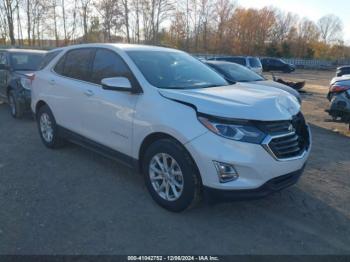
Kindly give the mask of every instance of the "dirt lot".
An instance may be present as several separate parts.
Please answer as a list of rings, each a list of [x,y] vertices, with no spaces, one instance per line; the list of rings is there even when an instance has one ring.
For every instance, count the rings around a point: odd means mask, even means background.
[[[325,94],[332,73],[298,72],[286,76],[291,79],[307,79],[307,84],[303,109],[307,119],[311,124],[313,136],[313,148],[306,170],[297,185],[263,199],[213,204],[203,203],[195,209],[178,214],[167,212],[156,205],[149,196],[139,175],[113,161],[74,145],[55,151],[44,148],[38,136],[36,125],[29,117],[19,121],[11,118],[5,105],[0,106],[0,254],[217,254],[350,254],[350,140],[345,125],[323,121],[328,117],[323,111],[328,105]]]

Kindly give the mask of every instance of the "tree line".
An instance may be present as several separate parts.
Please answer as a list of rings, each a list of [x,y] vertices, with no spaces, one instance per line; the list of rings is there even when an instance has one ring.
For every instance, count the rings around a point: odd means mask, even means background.
[[[343,30],[343,23],[337,16],[329,14],[316,21],[289,12],[285,12],[273,7],[267,7],[260,9],[240,7],[235,0],[80,0],[0,0],[0,45],[11,45],[43,47],[48,46],[64,46],[70,44],[93,42],[116,42],[139,43],[162,45],[173,47],[196,53],[231,54],[309,58],[329,58],[333,59],[350,58],[350,48],[345,45],[342,38]]]

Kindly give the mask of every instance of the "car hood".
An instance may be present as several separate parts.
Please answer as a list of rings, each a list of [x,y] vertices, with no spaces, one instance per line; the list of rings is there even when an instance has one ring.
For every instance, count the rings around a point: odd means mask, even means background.
[[[256,81],[250,82],[250,83],[262,86],[265,86],[277,88],[285,91],[294,96],[301,102],[301,97],[299,93],[299,92],[292,88],[286,85],[279,83],[275,81],[267,80],[263,80],[265,81]]]
[[[228,118],[254,120],[269,121],[285,120],[290,119],[300,111],[300,106],[298,102],[294,97],[283,91],[271,87],[267,87],[263,89],[259,86],[252,84],[240,83],[233,85],[209,88],[193,89],[186,90],[164,89],[159,91],[163,97],[195,106],[198,112],[220,117]]]

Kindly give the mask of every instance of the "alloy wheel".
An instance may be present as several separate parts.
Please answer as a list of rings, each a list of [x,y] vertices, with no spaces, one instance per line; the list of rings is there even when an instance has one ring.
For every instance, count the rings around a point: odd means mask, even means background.
[[[180,198],[183,191],[184,185],[184,179],[183,174],[179,165],[175,159],[171,156],[165,153],[158,153],[151,159],[149,169],[149,174],[152,186],[156,193],[162,198],[168,201],[174,201]]]
[[[52,123],[48,114],[46,113],[42,113],[40,117],[40,129],[42,136],[46,142],[50,143],[52,141],[53,137],[53,130]]]

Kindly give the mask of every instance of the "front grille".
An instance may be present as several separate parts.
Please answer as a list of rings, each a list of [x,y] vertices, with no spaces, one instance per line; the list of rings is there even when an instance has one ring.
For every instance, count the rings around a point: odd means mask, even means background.
[[[268,143],[267,146],[276,158],[281,159],[286,159],[296,157],[302,155],[308,148],[310,143],[309,138],[309,134],[307,125],[303,116],[301,112],[293,117],[291,121],[281,121],[266,123],[262,126],[269,135],[270,135],[271,139]]]
[[[257,124],[260,129],[266,133],[270,135],[279,135],[284,134],[290,132],[289,127],[291,123],[291,121],[287,121],[277,121],[261,122]]]

